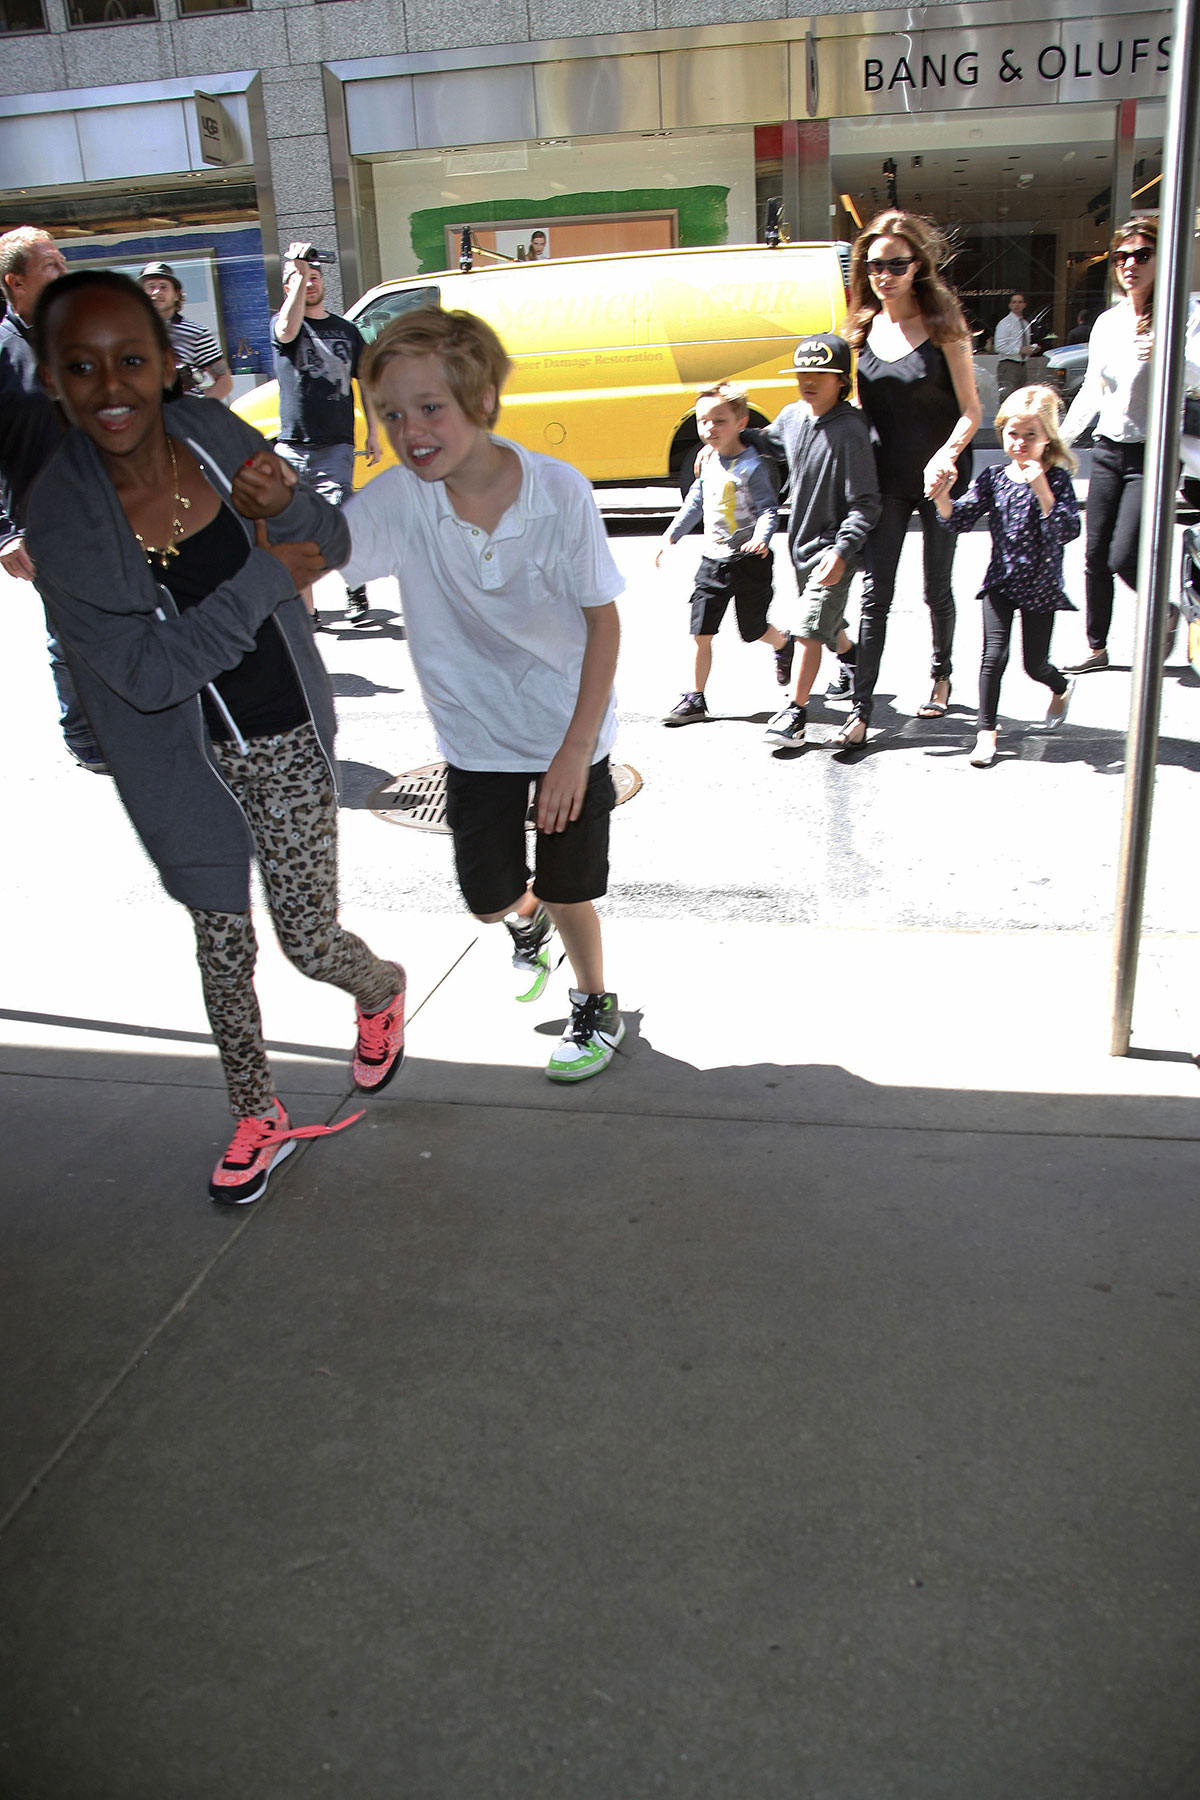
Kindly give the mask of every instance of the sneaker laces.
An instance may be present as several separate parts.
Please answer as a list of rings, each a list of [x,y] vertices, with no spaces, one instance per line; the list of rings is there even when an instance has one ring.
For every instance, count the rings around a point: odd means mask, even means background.
[[[388,1031],[396,1009],[397,997],[379,1012],[371,1014],[360,1013],[358,1021],[358,1055],[365,1061],[381,1061],[388,1051]]]
[[[289,1139],[308,1139],[334,1134],[352,1125],[365,1115],[361,1110],[350,1117],[333,1125],[313,1125],[280,1129],[276,1120],[270,1117],[247,1117],[239,1121],[228,1149],[222,1161],[225,1167],[250,1167],[261,1149],[269,1142],[282,1142]]]
[[[528,956],[536,953],[549,935],[549,916],[540,908],[527,920],[521,920],[515,924],[506,918],[505,922],[511,935],[518,954]]]
[[[595,1035],[599,1028],[603,995],[589,993],[584,999],[572,1002],[572,1015],[564,1033],[564,1039],[568,1039],[582,1047]]]

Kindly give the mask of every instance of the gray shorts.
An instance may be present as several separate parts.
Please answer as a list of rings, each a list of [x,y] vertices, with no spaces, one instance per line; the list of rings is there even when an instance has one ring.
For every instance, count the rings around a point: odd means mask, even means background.
[[[798,620],[793,632],[799,639],[820,639],[827,648],[836,650],[839,636],[847,623],[845,608],[854,571],[846,570],[840,580],[832,586],[821,585],[813,577],[811,570],[815,565],[811,564],[805,569],[798,567],[796,571],[800,594]]]
[[[299,445],[277,441],[275,447],[277,453],[295,469],[318,495],[330,503],[339,506],[352,496],[355,452],[352,444],[319,445],[315,444]]]

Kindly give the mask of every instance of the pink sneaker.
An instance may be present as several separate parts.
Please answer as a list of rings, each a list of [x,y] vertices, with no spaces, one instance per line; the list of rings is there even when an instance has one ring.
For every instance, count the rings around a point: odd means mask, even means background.
[[[358,1035],[352,1070],[353,1081],[360,1090],[375,1092],[385,1087],[404,1062],[405,987],[403,970],[394,964],[401,985],[398,991],[381,1011],[368,1014],[357,1008]]]
[[[331,1135],[353,1124],[364,1115],[360,1112],[334,1126],[315,1125],[291,1129],[285,1110],[276,1098],[272,1114],[240,1120],[225,1155],[215,1168],[210,1184],[210,1197],[223,1204],[241,1205],[257,1200],[265,1190],[272,1168],[292,1152],[297,1140]]]

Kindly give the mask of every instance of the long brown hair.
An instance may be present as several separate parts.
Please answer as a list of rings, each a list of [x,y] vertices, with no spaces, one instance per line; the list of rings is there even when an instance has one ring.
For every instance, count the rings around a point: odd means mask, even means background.
[[[1132,238],[1140,236],[1148,239],[1157,253],[1158,223],[1157,217],[1147,216],[1138,216],[1127,221],[1115,232],[1110,245],[1110,256],[1129,242]],[[1151,283],[1148,295],[1147,313],[1143,317],[1150,317],[1153,311],[1154,287]],[[1118,281],[1122,295],[1125,296],[1125,290]]]
[[[936,344],[970,339],[969,329],[956,296],[939,272],[951,256],[945,236],[931,220],[895,208],[877,215],[857,236],[852,252],[847,311],[840,331],[855,350],[861,349],[882,306],[871,287],[866,264],[869,245],[880,237],[899,237],[905,241],[918,262],[912,290],[931,341]]]

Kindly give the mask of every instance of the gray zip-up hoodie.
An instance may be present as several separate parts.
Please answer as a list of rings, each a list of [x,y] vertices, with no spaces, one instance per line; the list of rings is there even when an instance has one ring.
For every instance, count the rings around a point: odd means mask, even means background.
[[[881,503],[875,459],[863,414],[843,400],[817,419],[799,402],[785,407],[770,427],[745,429],[741,437],[761,453],[786,460],[790,481],[789,547],[797,569],[807,570],[830,546],[836,549],[850,571],[858,565],[866,539],[880,517]]]
[[[26,538],[37,569],[37,582],[91,726],[131,819],[169,894],[191,908],[231,912],[248,911],[251,834],[240,808],[217,769],[203,718],[200,692],[253,648],[260,625],[274,612],[332,772],[335,724],[330,681],[316,648],[307,614],[281,561],[255,546],[253,522],[242,520],[252,546],[244,567],[196,606],[180,612],[168,590],[156,582],[91,440],[73,428],[42,472],[30,495]],[[194,452],[217,493],[227,499],[236,470],[265,443],[260,434],[215,401],[185,398],[163,408],[167,432]],[[350,533],[341,514],[300,483],[283,513],[265,522],[271,542],[317,541],[331,567],[347,560]]]

